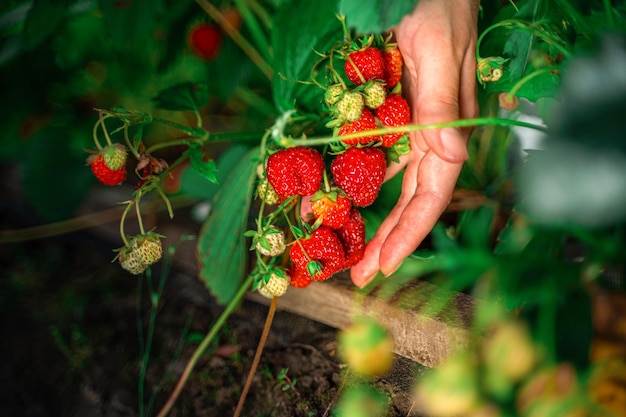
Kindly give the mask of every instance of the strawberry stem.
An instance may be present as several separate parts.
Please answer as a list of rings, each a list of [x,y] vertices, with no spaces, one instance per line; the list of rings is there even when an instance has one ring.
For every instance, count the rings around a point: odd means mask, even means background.
[[[102,127],[103,133],[104,133],[107,144],[110,146],[112,145],[112,142],[109,135],[104,122],[105,117],[109,117],[109,115],[104,116],[102,111],[100,111],[99,114],[100,124]]]
[[[98,151],[102,151],[102,147],[97,137],[97,130],[99,126],[102,122],[102,118],[100,117],[96,123],[95,122],[92,134],[94,143]]]
[[[129,136],[128,129],[130,125],[129,123],[125,122],[124,131],[124,137],[127,147],[131,152],[136,159],[140,159],[140,155],[135,148],[132,143]]]
[[[145,235],[145,231],[141,215],[139,204],[139,202],[142,196],[142,192],[141,187],[138,191],[137,189],[137,195],[135,199],[135,205],[138,223],[141,235]]]
[[[130,247],[130,243],[127,238],[126,236],[125,229],[125,220],[128,214],[131,207],[133,206],[134,202],[132,199],[131,201],[129,201],[124,211],[121,216],[119,225],[119,229],[120,235],[125,247]]]
[[[532,123],[510,119],[496,118],[476,118],[472,119],[463,119],[447,122],[419,125],[410,124],[402,126],[374,129],[350,134],[342,136],[342,140],[358,138],[389,133],[396,133],[437,129],[448,127],[471,127],[489,125],[503,125],[524,127],[533,129],[544,133],[548,131],[546,127]],[[290,146],[313,146],[329,144],[339,140],[336,136],[325,137],[294,139],[290,139]]]
[[[270,305],[266,318],[261,337],[259,341],[251,367],[234,413],[232,417],[239,417],[243,408],[244,403],[250,388],[264,348],[265,344],[267,340],[277,305],[279,297],[274,296]]]

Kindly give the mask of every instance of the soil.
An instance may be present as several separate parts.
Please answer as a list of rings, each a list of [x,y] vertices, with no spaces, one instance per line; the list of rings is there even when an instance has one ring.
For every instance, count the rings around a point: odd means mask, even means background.
[[[168,397],[192,353],[223,309],[196,278],[175,269],[169,271],[158,306],[153,338],[148,338],[150,311],[148,287],[156,288],[164,268],[161,263],[149,277],[138,278],[127,273],[114,263],[111,243],[100,240],[86,230],[51,238],[0,245],[0,332],[0,354],[5,360],[0,363],[0,415],[33,417],[54,416],[95,416],[111,417],[156,415]],[[275,316],[269,337],[243,411],[242,416],[329,416],[346,381],[344,368],[335,355],[337,330],[280,310]],[[217,340],[200,359],[169,416],[232,416],[263,328],[268,307],[245,301],[228,320]],[[143,402],[139,400],[142,348],[149,340],[153,340],[143,387]],[[1,229],[24,227],[23,223],[10,220],[16,209],[0,204]],[[394,387],[383,379],[377,382],[392,397]],[[389,416],[404,415],[393,403]]]

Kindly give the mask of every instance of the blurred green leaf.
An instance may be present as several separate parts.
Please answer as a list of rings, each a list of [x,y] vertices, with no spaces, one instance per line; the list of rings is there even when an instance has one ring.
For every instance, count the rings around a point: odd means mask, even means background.
[[[181,184],[181,192],[201,200],[210,200],[220,188],[219,184],[222,184],[237,164],[237,162],[243,158],[249,149],[240,145],[235,145],[226,150],[217,160],[216,177],[217,183],[207,182],[206,178],[193,169],[188,169],[184,171]]]
[[[339,12],[345,15],[348,26],[353,27],[360,34],[376,34],[381,33],[387,30],[391,27],[399,23],[403,16],[411,13],[416,7],[418,0],[369,0],[366,7],[362,2],[351,0],[340,0],[339,5]]]
[[[24,31],[25,43],[28,48],[34,48],[54,32],[63,21],[68,7],[72,4],[72,0],[34,0],[32,6],[28,12],[24,27]]]
[[[204,160],[205,154],[200,145],[196,145],[190,147],[186,154],[188,155],[192,168],[205,179],[213,183],[217,184],[218,180],[216,176],[217,168],[214,161],[211,159],[207,161]]]
[[[189,110],[198,110],[208,103],[210,96],[208,85],[204,83],[185,82],[161,91],[154,99],[156,106],[161,109],[178,111]]]
[[[247,223],[255,176],[255,168],[258,161],[259,152],[258,148],[253,148],[241,159],[224,182],[212,202],[212,211],[200,233],[198,244],[198,252],[200,267],[200,277],[207,287],[220,303],[228,303],[236,293],[246,273],[248,248],[243,234],[247,229]]]
[[[310,81],[310,71],[319,58],[315,51],[324,52],[328,51],[334,43],[343,39],[342,27],[336,16],[337,9],[336,0],[332,0],[321,2],[303,2],[295,0],[290,0],[282,3],[276,14],[271,37],[274,54],[274,82],[273,95],[275,103],[281,113],[296,108],[312,111],[320,108],[323,98],[323,91],[318,86],[300,83]]]

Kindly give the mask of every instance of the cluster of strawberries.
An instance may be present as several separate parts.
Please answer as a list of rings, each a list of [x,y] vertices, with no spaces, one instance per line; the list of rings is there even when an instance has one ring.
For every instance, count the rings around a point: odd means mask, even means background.
[[[402,137],[407,144],[406,132],[396,131],[380,134],[372,131],[387,127],[402,127],[410,122],[410,107],[401,94],[402,57],[397,45],[385,42],[374,45],[375,38],[371,36],[360,40],[358,45],[354,42],[340,51],[345,60],[343,77],[337,76],[325,91],[325,101],[329,111],[330,120],[327,126],[333,129],[337,141],[331,145],[332,152],[322,154],[314,148],[302,146],[280,149],[270,153],[266,160],[257,189],[258,196],[267,204],[283,204],[300,199],[301,203],[311,207],[302,207],[301,212],[312,212],[312,219],[303,219],[307,233],[294,233],[294,240],[289,245],[287,271],[275,267],[256,287],[266,297],[281,296],[290,286],[305,287],[314,281],[326,280],[334,274],[351,267],[362,259],[365,248],[365,224],[358,208],[371,205],[377,198],[385,177],[390,150]],[[264,256],[278,256],[286,250],[284,231],[270,225],[264,232],[255,234],[255,247]],[[325,155],[333,155],[327,171]],[[394,149],[395,155],[405,153],[410,148],[404,144],[404,153]]]
[[[161,235],[151,232],[144,232],[127,240],[124,235],[125,246],[117,250],[118,254],[116,258],[123,269],[135,275],[141,274],[151,265],[159,261],[162,256],[162,250]],[[121,185],[126,180],[127,174],[126,170],[128,151],[127,147],[118,143],[110,143],[96,151],[91,151],[87,161],[95,177],[104,185],[113,186]],[[141,180],[137,186],[139,189],[153,173],[163,169],[163,162],[145,155],[139,158],[137,169],[141,171]]]

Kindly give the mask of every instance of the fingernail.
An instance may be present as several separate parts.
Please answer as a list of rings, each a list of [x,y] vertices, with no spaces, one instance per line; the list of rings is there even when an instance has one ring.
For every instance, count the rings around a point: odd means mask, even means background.
[[[396,267],[391,268],[391,272],[385,274],[385,278],[387,278],[394,274],[400,267],[402,264],[402,262],[401,262],[395,266]]]
[[[444,156],[452,162],[460,162],[465,161],[468,157],[467,147],[459,130],[454,128],[442,128],[440,134]]]
[[[369,276],[358,285],[359,288],[363,288],[367,286],[369,284],[377,277],[378,273],[378,271]]]

